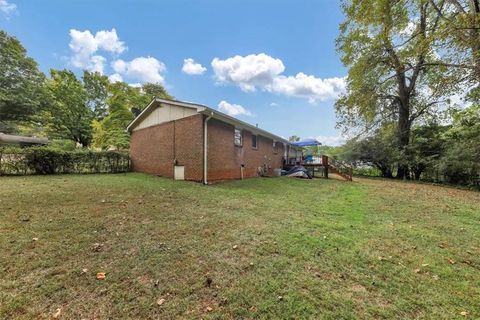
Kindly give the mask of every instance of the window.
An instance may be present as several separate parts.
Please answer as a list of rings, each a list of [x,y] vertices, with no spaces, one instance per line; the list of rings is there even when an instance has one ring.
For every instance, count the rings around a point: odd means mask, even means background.
[[[273,144],[273,153],[276,154],[278,153],[278,145],[276,141],[274,141]]]
[[[242,132],[240,129],[235,129],[234,138],[234,144],[241,147],[243,145],[243,141]]]
[[[252,135],[252,148],[257,149],[258,145],[257,147],[257,137],[256,135]]]

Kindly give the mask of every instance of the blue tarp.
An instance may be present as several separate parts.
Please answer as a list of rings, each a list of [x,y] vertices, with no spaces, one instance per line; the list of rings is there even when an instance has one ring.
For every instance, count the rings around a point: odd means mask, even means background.
[[[309,139],[305,139],[300,141],[291,143],[292,145],[300,147],[314,146],[321,145],[321,144],[318,140],[310,138]]]

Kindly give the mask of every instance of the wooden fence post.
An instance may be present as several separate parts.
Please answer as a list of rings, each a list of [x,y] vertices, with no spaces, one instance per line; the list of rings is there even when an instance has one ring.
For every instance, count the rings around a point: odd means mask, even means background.
[[[324,167],[324,174],[325,178],[329,179],[328,178],[328,174],[329,166],[328,156],[324,155],[322,155],[322,164]]]

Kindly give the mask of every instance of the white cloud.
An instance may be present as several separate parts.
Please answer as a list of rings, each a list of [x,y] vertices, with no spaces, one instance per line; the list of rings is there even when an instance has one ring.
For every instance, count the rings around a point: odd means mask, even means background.
[[[322,143],[322,145],[331,146],[338,146],[343,145],[346,141],[346,139],[344,137],[340,136],[318,136],[314,139],[316,139]]]
[[[120,82],[124,81],[123,80],[122,76],[120,74],[116,73],[113,74],[108,77],[108,78],[111,83]]]
[[[4,13],[4,14],[8,16],[13,13],[17,10],[17,8],[16,4],[12,3],[10,3],[6,0],[0,0],[0,11]]]
[[[183,72],[190,75],[200,75],[204,73],[207,69],[208,68],[203,67],[200,63],[196,63],[193,58],[186,58],[188,59],[184,59],[184,61],[182,69]]]
[[[218,110],[219,110],[231,116],[237,116],[242,115],[251,116],[252,114],[251,112],[246,109],[242,106],[237,104],[231,104],[223,100],[218,104]]]
[[[120,73],[125,73],[127,68],[127,62],[126,62],[123,60],[119,59],[114,61],[111,63],[111,66],[115,72]]]
[[[211,64],[217,80],[222,83],[230,82],[236,84],[244,91],[255,91],[257,87],[263,88],[272,83],[273,79],[283,72],[285,69],[283,62],[279,59],[275,59],[263,53],[257,55],[253,54],[244,57],[239,55],[225,60],[221,60],[218,58],[214,58]]]
[[[101,50],[115,54],[121,54],[127,49],[123,42],[118,37],[115,29],[108,31],[102,30],[97,32],[94,36],[89,30],[81,31],[72,28],[69,33],[71,39],[69,45],[73,55],[70,57],[70,61],[74,67],[95,71],[102,73],[104,72],[104,67],[106,60],[102,55],[94,55],[97,51]]]
[[[160,61],[155,58],[151,57],[138,57],[130,61],[125,61],[120,59],[113,61],[111,65],[115,72],[120,75],[124,75],[130,78],[138,80],[142,82],[159,83],[163,83],[165,78],[160,74],[166,70],[165,65]]]
[[[326,100],[332,98],[337,98],[339,94],[345,90],[346,86],[345,78],[337,78],[339,77],[325,79],[317,78],[314,76],[305,74],[301,72],[294,76],[279,76],[274,79],[271,85],[267,86],[266,90],[273,92],[282,94],[289,96],[299,97],[308,99],[312,103],[317,100]]]
[[[346,85],[345,78],[336,77],[323,79],[300,72],[293,76],[282,75],[286,67],[280,59],[276,59],[264,53],[256,54],[254,54],[243,57],[238,55],[224,60],[215,57],[211,63],[216,79],[219,83],[231,83],[240,87],[242,90],[247,92],[259,89],[269,92],[308,99],[312,103],[318,100],[324,100],[337,98],[339,94],[345,90]]]
[[[112,31],[107,31],[103,30],[96,32],[95,38],[97,42],[99,48],[111,53],[120,54],[124,52],[127,49],[123,42],[118,37],[115,29],[110,30]]]

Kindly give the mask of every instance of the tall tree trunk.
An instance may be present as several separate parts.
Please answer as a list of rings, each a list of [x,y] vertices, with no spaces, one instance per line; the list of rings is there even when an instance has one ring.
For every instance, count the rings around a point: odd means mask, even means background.
[[[398,167],[396,179],[402,179],[409,178],[409,170],[408,166],[405,161],[405,159],[407,156],[407,148],[409,144],[410,140],[411,121],[410,120],[410,103],[408,94],[402,92],[401,105],[400,103],[397,131],[398,145],[398,149],[399,153],[403,158],[400,162]]]

